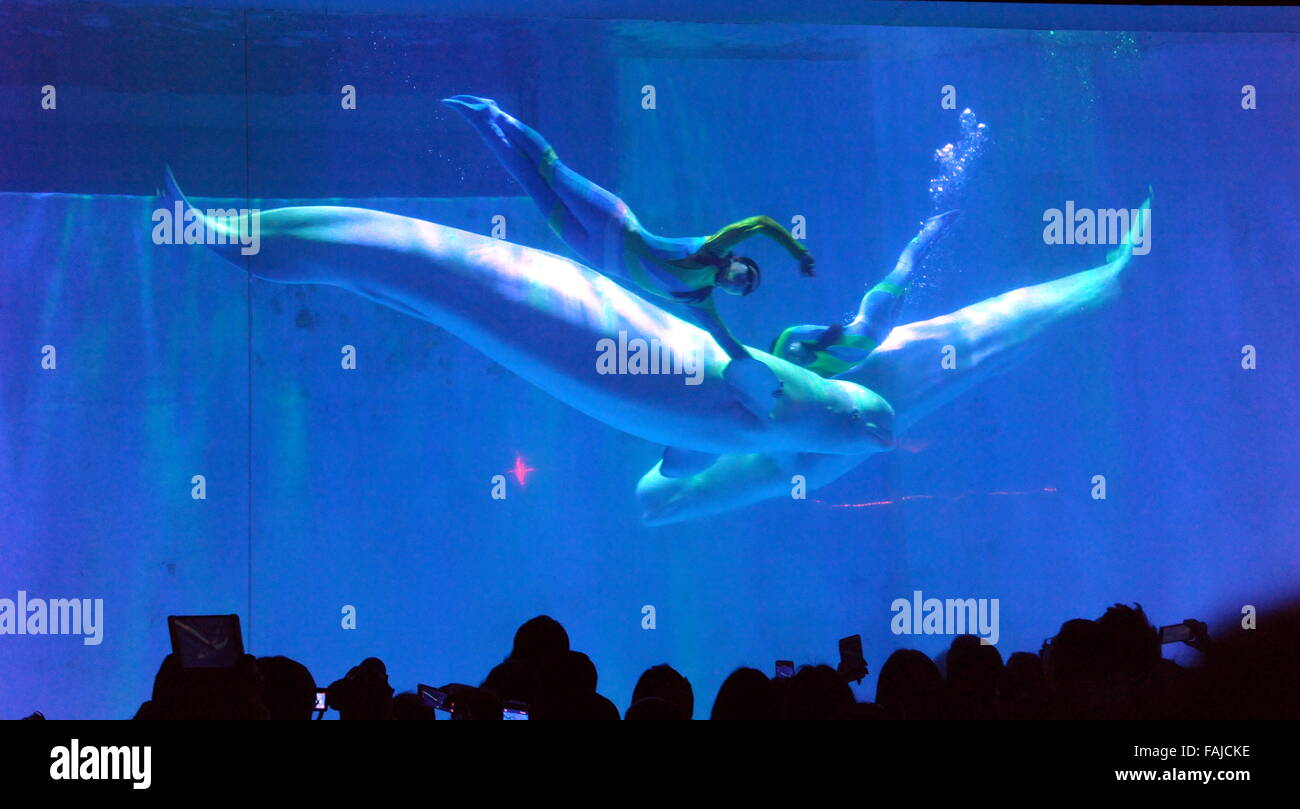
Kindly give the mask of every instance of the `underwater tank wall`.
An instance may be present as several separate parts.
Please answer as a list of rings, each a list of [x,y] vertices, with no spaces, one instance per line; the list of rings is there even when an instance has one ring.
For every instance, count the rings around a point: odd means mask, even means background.
[[[169,648],[167,615],[239,613],[248,651],[302,660],[322,685],[372,654],[385,660],[393,686],[482,681],[526,618],[551,614],[600,669],[599,690],[624,711],[642,670],[667,661],[692,681],[698,718],[734,667],[836,661],[836,639],[859,633],[873,672],[854,691],[870,700],[877,668],[895,648],[941,653],[959,629],[920,621],[927,599],[975,599],[1000,652],[1035,651],[1067,619],[1138,601],[1157,625],[1198,617],[1221,629],[1281,605],[1298,590],[1297,413],[1300,61],[1294,16],[1258,8],[1231,18],[1206,9],[1074,11],[1078,27],[1047,28],[1027,7],[931,8],[853,19],[808,9],[727,22],[710,7],[678,19],[518,9],[440,17],[399,5],[384,11],[16,3],[0,9],[0,213],[0,672],[0,716],[129,718]],[[831,380],[777,349],[788,326],[849,324],[929,216],[958,210],[869,310],[882,345],[825,352],[847,381]],[[762,268],[752,295],[713,294],[722,323],[760,361],[755,371],[694,325],[699,307],[647,287],[725,282],[729,250]],[[260,211],[255,252],[187,245],[165,186],[168,166],[196,208]],[[598,360],[627,330],[689,360],[675,371],[636,373],[636,360],[602,370]],[[706,238],[754,215],[773,220],[750,238],[708,253]],[[619,196],[636,217],[574,192],[584,178]],[[330,213],[270,214],[287,206],[338,206],[414,218]],[[458,94],[493,99],[487,108],[439,103]],[[812,276],[783,236],[785,231],[816,260]],[[697,241],[646,242],[640,233]]]

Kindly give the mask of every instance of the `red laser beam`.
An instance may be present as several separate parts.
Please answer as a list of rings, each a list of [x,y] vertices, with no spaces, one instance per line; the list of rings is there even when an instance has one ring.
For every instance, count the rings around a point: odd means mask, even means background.
[[[816,502],[834,508],[866,508],[895,505],[916,500],[925,500],[942,499],[955,501],[978,496],[1023,496],[1041,494],[1054,494],[1058,492],[1057,487],[1042,487],[1037,489],[1019,491],[966,492],[956,496],[922,495],[907,495],[896,498],[858,503],[829,503],[823,500],[816,500]]]
[[[513,475],[521,486],[526,485],[527,474],[538,470],[528,466],[520,454],[516,454],[516,459],[512,468],[506,471]]]

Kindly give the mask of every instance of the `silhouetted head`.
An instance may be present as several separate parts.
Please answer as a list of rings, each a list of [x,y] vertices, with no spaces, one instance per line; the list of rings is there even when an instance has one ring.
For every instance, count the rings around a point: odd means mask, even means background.
[[[572,718],[580,720],[620,720],[620,716],[617,708],[612,701],[601,695],[592,692],[579,702]]]
[[[827,665],[803,666],[791,679],[786,699],[786,718],[793,720],[817,720],[836,719],[846,715],[853,707],[855,703],[852,691],[836,670]]]
[[[426,720],[431,721],[436,718],[434,709],[426,703],[421,696],[413,692],[404,692],[394,696],[392,703],[392,715],[394,720]]]
[[[1098,622],[1084,619],[1075,619],[1064,622],[1057,634],[1046,647],[1045,672],[1050,681],[1064,683],[1085,681],[1094,682],[1103,680],[1111,669],[1112,652],[1107,634]]]
[[[548,616],[542,615],[530,619],[520,626],[515,635],[513,647],[509,657],[513,659],[541,660],[559,656],[568,651],[570,647],[567,633],[559,622]]]
[[[596,690],[598,679],[596,667],[587,655],[571,650],[547,660],[542,666],[539,684],[534,703],[537,709],[534,715],[538,718],[574,718],[579,709]]]
[[[502,700],[516,701],[531,704],[535,703],[541,690],[542,667],[534,660],[511,658],[494,667],[482,684],[483,688],[491,691]]]
[[[1045,679],[1041,660],[1039,656],[1028,652],[1015,652],[1007,661],[1000,679],[1000,691],[1006,699],[1018,700],[1039,698],[1046,692]]]
[[[777,697],[769,678],[759,670],[751,668],[739,668],[726,678],[719,690],[712,708],[711,719],[721,720],[777,719],[778,715]]]
[[[625,714],[624,719],[629,721],[636,720],[680,720],[687,717],[682,716],[679,708],[667,700],[659,697],[645,697],[634,701]]]
[[[662,699],[674,708],[678,715],[672,718],[687,720],[692,718],[694,707],[693,690],[688,680],[669,665],[661,664],[646,670],[638,680],[632,698],[633,704],[651,697]]]
[[[995,688],[1003,663],[1000,653],[994,645],[985,644],[978,636],[967,634],[956,636],[950,646],[947,656],[947,679],[949,683],[961,685],[970,689],[991,695]]]
[[[351,669],[345,677],[329,685],[327,689],[327,705],[339,711],[341,719],[391,719],[393,689],[389,684],[385,665],[377,657],[364,659],[358,666]]]
[[[586,654],[571,650],[558,659],[554,670],[559,672],[565,686],[572,689],[576,693],[595,693],[598,683],[598,673],[595,665]]]
[[[272,719],[310,719],[314,711],[316,686],[314,678],[303,664],[283,656],[257,658],[257,667],[263,682],[263,703],[268,710]]]
[[[1300,719],[1300,603],[1280,604],[1271,609],[1267,621],[1261,620],[1256,628],[1241,628],[1228,631],[1208,645],[1203,669],[1196,674],[1199,693],[1192,694],[1178,707],[1186,717],[1190,706],[1198,706],[1196,713],[1212,719]],[[1242,621],[1241,614],[1230,612],[1224,617],[1223,627]],[[1156,668],[1175,674],[1178,669],[1168,660]]]
[[[950,692],[959,708],[970,718],[986,718],[992,710],[1003,665],[1001,655],[995,646],[983,643],[978,636],[966,634],[955,637],[946,655],[946,677]]]
[[[877,682],[876,703],[888,711],[892,716],[911,719],[943,718],[947,708],[946,695],[938,668],[930,658],[918,650],[910,649],[900,649],[892,653],[881,668]]]
[[[618,710],[604,698],[596,694],[598,676],[596,667],[587,655],[571,650],[551,659],[543,665],[541,680],[531,716],[538,719],[620,718]],[[613,717],[605,716],[612,710]],[[593,710],[598,715],[592,716]]]
[[[255,657],[243,654],[234,668],[184,668],[175,654],[167,654],[155,678],[152,699],[143,705],[136,718],[187,720],[244,719],[267,719],[270,714],[262,703],[262,680]]]
[[[1117,604],[1107,610],[1097,622],[1109,638],[1115,671],[1129,675],[1140,675],[1150,670],[1161,658],[1161,649],[1157,630],[1149,622],[1140,604],[1132,606]]]
[[[759,267],[755,261],[746,257],[739,257],[728,255],[722,259],[716,276],[715,285],[724,291],[734,295],[750,295],[758,288],[761,278]]]

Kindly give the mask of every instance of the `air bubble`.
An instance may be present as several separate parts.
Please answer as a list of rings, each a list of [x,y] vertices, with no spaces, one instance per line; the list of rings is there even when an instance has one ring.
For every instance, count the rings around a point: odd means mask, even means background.
[[[969,172],[965,169],[981,154],[987,138],[987,126],[978,121],[973,111],[967,108],[958,116],[962,137],[956,144],[949,143],[936,151],[934,157],[939,166],[939,175],[930,181],[930,195],[936,210],[942,207],[951,207],[949,199],[960,191]]]

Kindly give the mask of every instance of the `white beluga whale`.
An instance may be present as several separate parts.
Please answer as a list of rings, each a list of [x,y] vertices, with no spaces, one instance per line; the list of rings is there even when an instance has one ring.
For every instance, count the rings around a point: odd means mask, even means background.
[[[1124,242],[1103,265],[1037,285],[1020,288],[936,318],[895,327],[884,342],[859,365],[841,376],[878,392],[895,407],[895,429],[900,435],[923,417],[946,404],[976,384],[1000,374],[1029,357],[1040,346],[1042,337],[1077,324],[1115,299],[1121,292],[1135,241],[1151,237],[1143,228],[1148,225],[1151,199],[1147,197]],[[658,464],[640,480],[636,490],[645,524],[665,525],[729,511],[769,499],[791,496],[794,475],[802,476],[808,491],[833,482],[867,459],[867,455],[759,452],[723,456],[704,470],[685,476],[666,476]],[[961,360],[947,369],[940,361],[947,347]]]
[[[706,470],[718,455],[757,452],[865,455],[893,446],[893,409],[883,397],[855,382],[825,379],[797,365],[751,348],[752,355],[775,373],[783,388],[769,414],[760,415],[741,405],[723,375],[730,359],[707,331],[674,316],[578,262],[543,251],[414,218],[356,207],[300,206],[259,212],[257,253],[243,256],[239,244],[212,246],[222,256],[261,279],[285,284],[322,284],[340,287],[448,330],[511,371],[560,400],[614,428],[668,447],[661,468],[674,475]],[[630,337],[661,345],[667,353],[699,363],[691,385],[681,373],[607,373],[597,362],[602,344]],[[181,201],[188,220],[202,219],[206,228],[232,236],[249,222],[211,218],[187,203],[168,170],[168,202]]]

